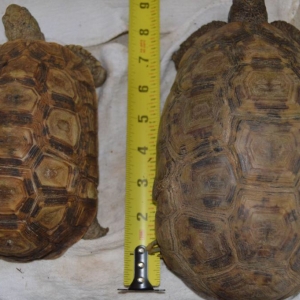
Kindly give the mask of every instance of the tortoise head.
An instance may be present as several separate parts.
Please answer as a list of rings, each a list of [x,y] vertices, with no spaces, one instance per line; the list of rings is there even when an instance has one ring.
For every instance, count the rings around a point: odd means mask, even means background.
[[[266,8],[264,0],[233,0],[233,3],[230,9],[228,20],[230,22],[247,22],[259,24],[260,23],[268,22],[268,17]]]
[[[5,29],[6,37],[7,35],[8,40],[24,39],[35,40],[44,40],[44,36],[40,29],[40,28],[36,20],[25,7],[23,7],[13,4],[8,6],[4,15],[2,19]]]

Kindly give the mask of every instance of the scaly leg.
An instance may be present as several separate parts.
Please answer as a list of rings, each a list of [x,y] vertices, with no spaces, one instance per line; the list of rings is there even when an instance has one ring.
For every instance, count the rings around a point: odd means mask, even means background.
[[[87,231],[83,237],[83,239],[87,240],[90,239],[96,239],[100,237],[105,236],[109,229],[107,228],[102,228],[97,219],[97,217],[96,216],[94,220]]]
[[[174,62],[177,70],[181,59],[186,51],[192,46],[199,37],[212,30],[217,29],[227,24],[226,22],[218,21],[213,21],[203,26],[193,33],[180,45],[180,49],[173,54],[172,59]]]
[[[295,41],[300,45],[300,32],[297,28],[290,24],[284,21],[275,21],[270,24],[277,28],[281,30],[285,35],[289,37]]]
[[[104,82],[106,78],[106,71],[101,65],[99,61],[88,51],[82,47],[77,45],[67,45],[66,47],[82,59],[90,70],[94,80],[95,87],[97,87],[101,86]]]

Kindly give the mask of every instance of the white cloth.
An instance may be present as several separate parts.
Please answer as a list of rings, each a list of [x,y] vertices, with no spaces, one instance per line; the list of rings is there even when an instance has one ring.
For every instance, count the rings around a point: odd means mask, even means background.
[[[72,247],[61,257],[55,260],[38,261],[24,264],[7,262],[0,260],[0,300],[64,300],[68,299],[79,300],[139,300],[145,298],[153,300],[192,300],[201,299],[188,288],[162,264],[161,271],[161,288],[167,289],[165,294],[118,294],[117,288],[122,288],[123,276],[124,212],[125,185],[126,117],[127,99],[127,35],[113,39],[128,30],[128,9],[129,1],[121,0],[53,0],[49,1],[29,0],[1,0],[0,11],[2,17],[8,4],[14,3],[26,6],[37,19],[47,40],[67,44],[79,44],[86,47],[100,60],[108,72],[107,82],[98,90],[99,98],[100,149],[99,158],[100,168],[99,211],[98,216],[102,226],[108,226],[110,230],[106,237],[91,241],[80,241]],[[161,103],[163,104],[175,76],[175,70],[170,58],[172,53],[185,38],[203,24],[215,19],[225,21],[231,4],[231,0],[161,0]],[[299,0],[266,0],[270,21],[281,19],[300,26]],[[0,23],[0,44],[7,41]],[[300,300],[300,296],[294,298]]]

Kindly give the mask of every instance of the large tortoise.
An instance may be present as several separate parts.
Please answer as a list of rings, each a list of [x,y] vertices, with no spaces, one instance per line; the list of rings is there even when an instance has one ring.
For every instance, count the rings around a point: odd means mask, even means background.
[[[197,293],[206,297],[229,300],[250,299],[272,300],[283,299],[300,291],[300,81],[300,32],[293,26],[281,20],[268,24],[264,0],[233,0],[229,15],[228,23],[215,21],[202,27],[187,40],[173,56],[178,72],[163,111],[158,138],[157,170],[153,194],[157,203],[156,226],[157,243],[166,265]]]
[[[9,5],[3,19],[8,42],[0,46],[0,257],[7,260],[26,261],[45,258],[56,258],[82,237],[87,238],[95,238],[103,235],[108,231],[99,225],[97,218],[97,187],[98,183],[97,142],[97,102],[95,86],[100,86],[105,80],[105,71],[91,54],[80,46],[71,45],[65,46],[46,42],[37,22],[31,15],[27,9],[16,5]]]

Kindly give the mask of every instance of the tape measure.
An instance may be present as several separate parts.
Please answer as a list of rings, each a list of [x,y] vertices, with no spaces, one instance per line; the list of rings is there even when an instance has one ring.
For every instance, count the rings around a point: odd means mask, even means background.
[[[159,32],[159,0],[150,0],[146,1],[130,0],[129,25],[129,55],[128,78],[127,137],[126,178],[125,234],[124,269],[124,286],[129,287],[129,290],[151,290],[160,284],[160,258],[154,255],[148,255],[145,247],[155,239],[155,206],[152,201],[152,189],[155,175],[156,157],[156,143],[160,114],[160,60],[159,43],[160,39]]]

